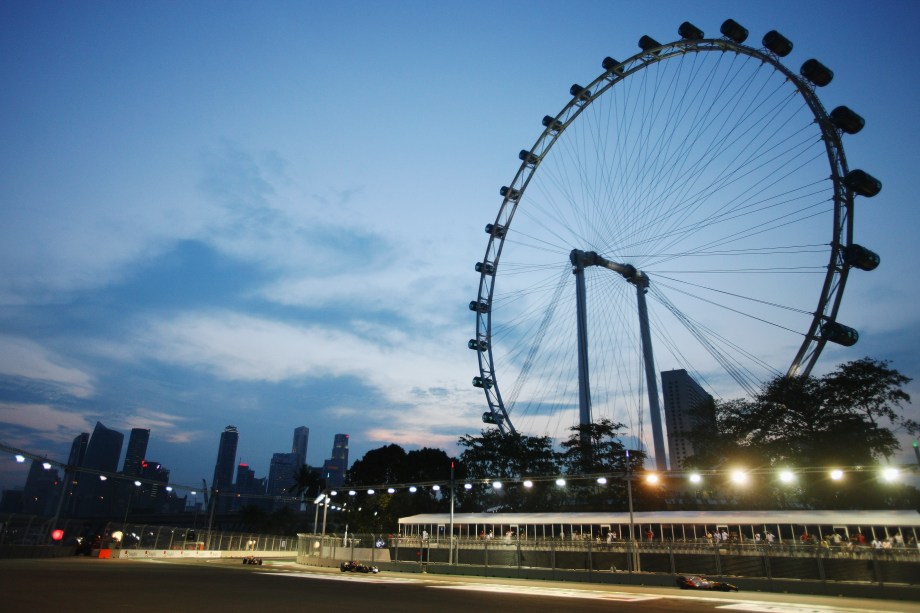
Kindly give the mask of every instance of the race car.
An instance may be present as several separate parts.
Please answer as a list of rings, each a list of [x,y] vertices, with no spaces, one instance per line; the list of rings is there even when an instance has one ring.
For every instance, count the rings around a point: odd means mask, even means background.
[[[253,556],[243,557],[243,565],[262,565],[264,561],[260,558],[257,558]]]
[[[677,586],[683,589],[708,590],[711,591],[739,591],[735,585],[725,582],[710,580],[703,576],[695,575],[690,576],[680,576],[676,577]]]
[[[376,573],[380,572],[376,566],[366,565],[359,561],[351,560],[353,561],[342,562],[339,569],[343,572]]]

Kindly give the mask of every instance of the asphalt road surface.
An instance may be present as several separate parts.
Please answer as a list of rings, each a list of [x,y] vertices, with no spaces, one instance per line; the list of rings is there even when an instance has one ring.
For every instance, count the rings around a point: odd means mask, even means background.
[[[0,560],[0,610],[6,613],[72,611],[238,612],[307,611],[344,613],[411,612],[436,613],[510,611],[532,613],[571,611],[632,611],[644,613],[750,612],[763,613],[854,613],[858,612],[915,613],[920,610],[918,603],[753,593],[692,593],[673,588],[615,586],[396,573],[354,574],[299,565],[292,561],[267,561],[261,566],[244,565],[238,560],[182,561],[150,560],[107,560],[79,557],[56,559]]]

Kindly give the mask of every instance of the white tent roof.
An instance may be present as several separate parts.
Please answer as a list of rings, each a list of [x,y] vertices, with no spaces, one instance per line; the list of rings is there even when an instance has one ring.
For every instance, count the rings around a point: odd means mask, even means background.
[[[783,525],[920,526],[920,512],[907,510],[846,511],[811,510],[755,511],[694,511],[634,512],[633,517],[634,524],[673,524]],[[455,513],[453,524],[529,525],[589,525],[630,524],[629,512],[574,512],[570,513]],[[450,523],[450,514],[421,514],[399,519],[399,525],[446,525]]]

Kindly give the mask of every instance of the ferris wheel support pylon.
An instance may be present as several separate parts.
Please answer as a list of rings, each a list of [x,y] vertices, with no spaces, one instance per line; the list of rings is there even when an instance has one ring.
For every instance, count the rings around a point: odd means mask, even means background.
[[[657,376],[654,360],[646,299],[649,283],[648,276],[631,265],[613,262],[593,252],[586,252],[576,249],[569,254],[576,280],[576,299],[577,327],[579,354],[579,386],[580,426],[586,426],[592,424],[589,374],[589,359],[587,349],[587,330],[586,293],[584,279],[584,267],[589,266],[599,266],[618,273],[636,287],[637,305],[643,361],[650,412],[656,468],[660,471],[666,471],[668,466],[665,448]],[[582,428],[582,445],[586,450],[590,449],[587,429]]]

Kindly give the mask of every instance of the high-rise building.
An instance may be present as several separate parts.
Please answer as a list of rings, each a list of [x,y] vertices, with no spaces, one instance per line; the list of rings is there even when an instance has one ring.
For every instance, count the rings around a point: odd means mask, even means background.
[[[133,428],[130,434],[122,471],[125,475],[135,476],[139,475],[141,471],[141,464],[145,457],[149,440],[150,433],[150,429]]]
[[[82,433],[75,437],[73,441],[68,459],[68,465],[73,466],[82,466],[84,460],[90,437],[90,433]]]
[[[214,473],[212,481],[212,492],[218,492],[229,493],[232,487],[236,453],[239,439],[239,433],[235,426],[230,425],[225,428],[220,437],[220,441]]]
[[[686,458],[694,454],[694,449],[688,434],[698,427],[715,427],[715,417],[712,409],[713,397],[709,394],[683,369],[661,372],[662,390],[663,395],[670,463],[671,469],[681,469]]]
[[[83,466],[106,472],[116,472],[125,436],[120,432],[106,427],[98,420],[88,444],[84,458]]]
[[[323,477],[327,487],[340,487],[344,484],[345,476],[348,466],[348,452],[349,434],[335,434],[332,452],[332,457],[324,462],[323,469]]]
[[[309,427],[302,426],[295,428],[293,438],[292,448],[291,453],[298,455],[298,460],[301,465],[306,464],[309,434]]]
[[[57,470],[52,468],[45,468],[45,462],[40,460],[33,460],[30,469],[24,488],[21,512],[28,515],[48,516],[53,515],[60,489],[61,484]]]
[[[65,496],[65,500],[63,504],[62,510],[65,515],[71,515],[75,510],[75,503],[77,488],[81,476],[81,472],[71,469],[65,470],[63,495]],[[90,437],[90,433],[82,433],[74,438],[68,458],[67,465],[71,467],[79,467],[83,465],[84,460]]]
[[[237,468],[236,482],[233,488],[235,494],[232,499],[231,509],[237,510],[244,506],[253,506],[267,508],[271,507],[270,501],[266,500],[264,496],[266,483],[264,478],[259,479],[255,478],[254,470],[244,463],[240,463]]]
[[[271,460],[268,478],[267,493],[271,496],[290,496],[291,489],[294,484],[294,477],[298,470],[303,464],[298,453],[274,453]]]
[[[169,480],[170,471],[154,460],[142,460],[138,476],[143,480],[143,484],[134,491],[135,502],[133,504],[132,509],[149,512],[164,511],[167,506],[168,493],[166,490]]]
[[[102,423],[98,421],[89,440],[81,466],[105,473],[116,473],[124,438],[123,433],[105,427]],[[113,499],[116,486],[110,481],[83,475],[79,480],[76,499],[76,513],[85,516],[101,515],[109,513],[113,507]]]

